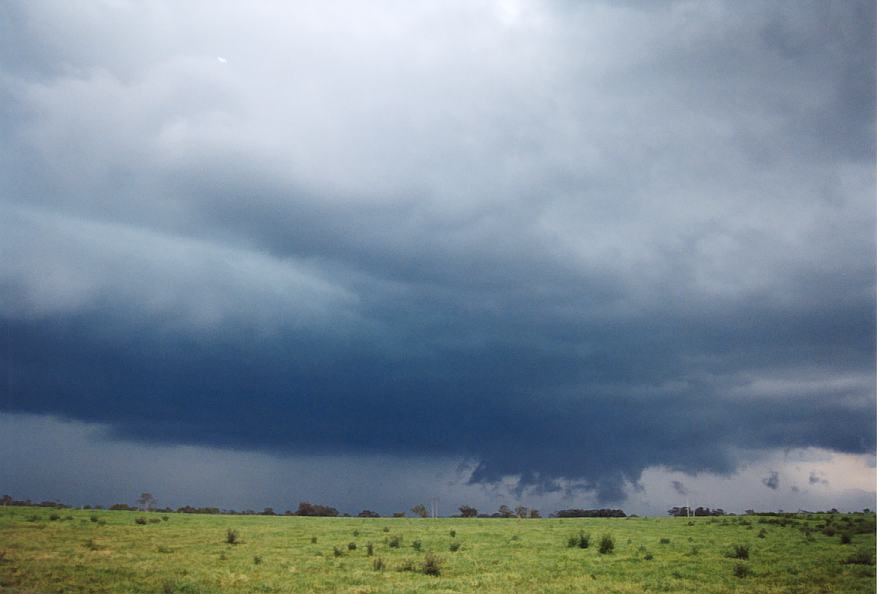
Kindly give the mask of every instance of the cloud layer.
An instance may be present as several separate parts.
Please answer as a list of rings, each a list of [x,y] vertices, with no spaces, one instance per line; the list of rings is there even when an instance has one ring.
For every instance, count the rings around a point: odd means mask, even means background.
[[[97,3],[86,9],[47,1],[7,3],[0,11],[1,244],[0,319],[8,339],[1,349],[8,378],[2,410],[54,414],[109,424],[120,438],[296,453],[343,452],[466,458],[474,462],[471,481],[492,483],[514,475],[525,485],[551,490],[564,478],[613,501],[650,466],[729,473],[739,466],[738,450],[813,446],[863,454],[875,449],[874,50],[872,3],[783,3],[742,7],[723,2],[654,4],[477,2],[423,4],[283,3]]]

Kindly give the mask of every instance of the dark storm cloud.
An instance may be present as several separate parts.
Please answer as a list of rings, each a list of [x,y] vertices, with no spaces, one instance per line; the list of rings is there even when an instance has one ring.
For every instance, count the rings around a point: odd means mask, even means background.
[[[811,471],[809,476],[808,481],[810,485],[828,485],[828,481],[822,477],[819,473],[815,471]]]
[[[172,8],[100,6],[71,12],[64,3],[10,3],[0,12],[2,120],[2,197],[0,291],[7,387],[1,409],[107,422],[120,438],[287,452],[455,456],[474,461],[471,481],[491,483],[515,475],[525,487],[556,492],[560,478],[616,502],[647,467],[731,473],[741,450],[817,446],[844,452],[874,451],[874,51],[871,3],[655,5],[470,3],[415,8],[264,4],[247,12],[231,5],[195,4]]]
[[[780,481],[779,477],[779,473],[776,471],[771,471],[768,476],[762,479],[762,483],[767,487],[772,490],[778,490]]]
[[[672,483],[673,490],[680,495],[687,495],[688,491],[683,483],[680,481],[673,480]]]

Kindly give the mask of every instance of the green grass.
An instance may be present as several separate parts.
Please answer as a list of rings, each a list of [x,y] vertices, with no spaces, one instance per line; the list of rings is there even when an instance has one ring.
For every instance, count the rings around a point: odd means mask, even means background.
[[[136,517],[159,518],[165,514],[114,511],[60,510],[61,520],[49,520],[49,515],[59,511],[42,508],[0,508],[0,592],[164,593],[337,592],[361,593],[456,592],[695,592],[704,594],[716,592],[875,592],[875,565],[846,561],[855,556],[874,562],[874,514],[800,516],[781,522],[775,518],[696,518],[691,526],[685,518],[575,519],[400,519],[318,518],[168,514],[168,521],[135,523]],[[601,555],[598,546],[568,547],[569,539],[584,533],[613,538],[613,550]],[[826,523],[851,536],[848,545],[823,533]],[[748,547],[749,559],[735,558],[736,547]],[[227,544],[229,529],[237,534],[234,544]],[[399,537],[400,547],[389,547],[392,538]],[[460,543],[459,551],[449,551],[452,542]],[[368,556],[368,542],[373,543],[373,555]]]

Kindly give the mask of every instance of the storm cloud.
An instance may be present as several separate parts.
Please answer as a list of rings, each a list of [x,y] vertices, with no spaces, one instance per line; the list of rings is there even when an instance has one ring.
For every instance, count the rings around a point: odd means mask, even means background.
[[[548,2],[354,3],[100,3],[74,8],[63,2],[12,2],[0,8],[0,314],[6,386],[0,410],[102,423],[120,440],[219,447],[284,455],[343,454],[470,460],[472,483],[495,484],[511,476],[523,487],[552,491],[562,479],[606,502],[620,501],[648,468],[733,474],[748,452],[811,447],[864,455],[875,450],[874,7],[871,2],[683,3]]]

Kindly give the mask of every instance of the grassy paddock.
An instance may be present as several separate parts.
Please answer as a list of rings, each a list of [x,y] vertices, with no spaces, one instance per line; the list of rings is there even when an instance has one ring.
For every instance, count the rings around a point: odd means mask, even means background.
[[[0,509],[0,592],[212,593],[289,592],[620,592],[848,592],[875,592],[875,514],[798,515],[792,518],[761,517],[683,518],[573,519],[387,519],[221,516],[12,507]]]

